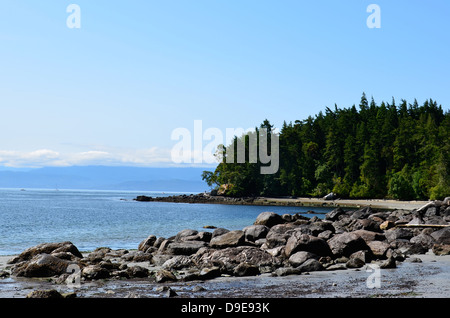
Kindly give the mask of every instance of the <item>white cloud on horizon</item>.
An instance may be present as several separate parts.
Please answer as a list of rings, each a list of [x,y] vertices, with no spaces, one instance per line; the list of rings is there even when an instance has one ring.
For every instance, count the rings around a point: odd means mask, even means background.
[[[93,165],[116,166],[137,166],[141,167],[160,166],[193,166],[191,167],[210,166],[207,162],[199,164],[194,164],[194,159],[191,164],[178,164],[172,160],[171,153],[171,149],[153,147],[146,149],[124,149],[120,148],[97,150],[93,150],[81,152],[63,153],[47,149],[40,149],[32,151],[22,151],[0,150],[0,166],[12,168],[31,168],[54,167],[82,166]]]

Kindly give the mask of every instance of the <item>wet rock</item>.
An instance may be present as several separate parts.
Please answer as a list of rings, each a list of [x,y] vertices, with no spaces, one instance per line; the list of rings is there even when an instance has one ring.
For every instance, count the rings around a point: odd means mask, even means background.
[[[255,276],[260,274],[259,268],[257,266],[244,262],[245,263],[240,263],[239,265],[235,267],[233,272],[234,276],[240,277],[249,276]]]
[[[221,275],[221,271],[219,267],[215,266],[211,266],[213,267],[206,267],[201,270],[198,276],[199,279],[203,280],[207,280],[215,278],[220,276]]]
[[[126,271],[129,277],[132,278],[144,278],[149,276],[149,270],[146,268],[139,266],[135,265],[137,266],[134,266],[128,267]]]
[[[397,267],[396,264],[395,258],[393,257],[389,257],[388,259],[381,263],[380,268],[384,269],[395,268]]]
[[[35,256],[30,260],[18,264],[12,268],[12,275],[20,277],[45,277],[58,276],[65,273],[69,265],[74,263],[69,261],[63,260],[51,255],[47,254],[40,254]]]
[[[297,268],[287,267],[280,267],[282,268],[277,268],[273,273],[272,271],[272,276],[282,276],[295,275],[299,275],[301,274],[301,270]]]
[[[157,271],[155,275],[155,280],[157,283],[161,283],[175,281],[177,280],[176,276],[170,271],[162,269],[158,271]]]
[[[37,298],[56,299],[60,299],[64,298],[62,294],[61,294],[56,290],[52,289],[54,290],[39,290],[31,292],[25,297],[28,298]]]
[[[166,297],[170,298],[178,296],[178,295],[173,289],[169,287],[165,294]]]
[[[81,274],[85,279],[91,280],[95,280],[109,278],[110,276],[110,272],[108,269],[104,268],[97,264],[95,265],[89,265],[83,268]]]

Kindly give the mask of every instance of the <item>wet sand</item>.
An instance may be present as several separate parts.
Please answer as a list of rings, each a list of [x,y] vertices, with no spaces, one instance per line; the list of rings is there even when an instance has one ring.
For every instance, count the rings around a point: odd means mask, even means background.
[[[367,265],[363,268],[332,271],[313,272],[306,274],[281,277],[273,277],[268,274],[252,277],[241,278],[231,277],[222,277],[206,281],[181,282],[157,284],[149,279],[101,280],[87,283],[83,282],[79,287],[71,288],[67,285],[56,284],[47,279],[28,279],[11,277],[0,279],[0,298],[22,298],[34,290],[42,290],[55,289],[62,293],[75,292],[79,298],[123,298],[127,297],[154,298],[167,298],[164,287],[169,287],[177,293],[176,298],[332,298],[341,297],[364,298],[450,298],[450,255],[442,256],[436,256],[430,252],[422,255],[413,255],[393,269],[380,269],[379,276],[379,288],[372,286],[374,270]],[[7,267],[6,262],[12,256],[0,256],[0,271]],[[151,268],[148,262],[138,264]],[[415,258],[422,260],[422,262],[410,262]]]

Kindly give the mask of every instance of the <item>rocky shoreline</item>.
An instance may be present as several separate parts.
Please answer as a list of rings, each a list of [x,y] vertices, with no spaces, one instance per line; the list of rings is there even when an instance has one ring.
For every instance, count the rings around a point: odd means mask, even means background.
[[[9,260],[7,268],[0,271],[0,279],[9,277],[38,279],[44,278],[55,284],[76,286],[101,281],[126,281],[136,279],[165,286],[167,297],[176,296],[170,288],[170,284],[213,280],[220,277],[254,277],[261,276],[280,277],[303,275],[307,273],[338,271],[361,268],[368,264],[375,265],[382,269],[393,268],[413,255],[424,254],[430,251],[436,255],[450,255],[450,206],[448,201],[435,201],[419,209],[386,211],[366,207],[356,210],[345,210],[339,207],[328,213],[322,221],[316,216],[308,218],[298,214],[279,215],[272,212],[261,213],[253,224],[239,230],[230,231],[222,228],[202,232],[186,229],[169,238],[157,237],[151,234],[137,246],[137,250],[113,250],[104,246],[89,253],[81,253],[71,242],[45,243],[30,248]],[[35,291],[28,297],[60,297],[53,292]],[[65,296],[72,297],[77,295],[71,294]]]
[[[405,201],[378,199],[365,200],[363,199],[342,199],[334,197],[330,200],[328,197],[322,198],[276,197],[230,197],[218,195],[212,195],[209,193],[201,193],[197,194],[188,194],[159,197],[143,196],[138,196],[133,200],[141,202],[162,202],[177,203],[200,204],[215,204],[238,205],[278,206],[307,207],[330,207],[353,208],[371,207],[373,208],[390,210],[403,209],[409,210],[418,209],[428,203],[428,201]]]

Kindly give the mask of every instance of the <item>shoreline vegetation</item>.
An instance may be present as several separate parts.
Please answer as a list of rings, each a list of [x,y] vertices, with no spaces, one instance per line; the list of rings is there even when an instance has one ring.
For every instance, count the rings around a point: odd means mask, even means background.
[[[310,207],[327,207],[356,208],[369,207],[379,209],[393,210],[398,209],[411,210],[418,209],[434,201],[407,201],[383,199],[341,199],[329,200],[322,198],[277,197],[232,197],[213,195],[209,193],[198,193],[200,194],[166,196],[165,197],[138,196],[133,200],[143,202],[165,202],[180,203],[203,204],[217,204],[240,205],[275,206]]]
[[[272,212],[262,212],[253,223],[240,230],[230,230],[222,228],[214,228],[203,231],[185,229],[168,238],[150,235],[138,244],[136,250],[113,250],[107,247],[100,247],[89,253],[81,253],[72,242],[44,243],[29,248],[8,260],[7,266],[0,266],[0,278],[7,278],[46,279],[46,287],[53,287],[50,291],[36,290],[25,295],[32,298],[53,297],[62,298],[61,292],[72,290],[66,297],[95,297],[107,282],[119,287],[120,282],[141,281],[138,294],[133,293],[132,297],[148,297],[157,293],[166,297],[177,297],[177,293],[172,287],[184,288],[193,287],[184,297],[208,297],[208,290],[201,289],[203,283],[207,281],[214,285],[214,279],[258,277],[262,280],[271,278],[270,285],[280,289],[275,278],[287,276],[301,276],[315,272],[335,272],[345,276],[347,271],[366,267],[397,270],[398,266],[404,262],[421,263],[420,259],[412,255],[450,255],[450,197],[442,201],[432,201],[419,208],[387,210],[367,206],[356,210],[338,207],[327,213],[323,220],[314,215],[310,218],[297,213],[280,215]],[[406,285],[399,279],[400,294],[412,295],[410,282]],[[284,286],[285,293],[277,294],[291,297],[301,297],[289,286]],[[240,295],[239,287],[230,294],[229,290],[214,297]],[[261,297],[260,290],[254,289],[247,297]],[[113,289],[106,297],[121,297]],[[271,288],[266,291],[266,297],[271,294]],[[340,281],[340,288],[347,283]],[[444,286],[449,282],[444,278]]]
[[[435,200],[450,195],[450,111],[444,111],[441,105],[431,99],[427,100],[420,106],[416,99],[412,104],[402,99],[399,105],[394,99],[389,103],[376,104],[373,98],[369,101],[363,92],[359,105],[346,108],[326,108],[324,112],[320,111],[317,115],[293,122],[284,122],[279,132],[267,119],[253,131],[235,137],[229,145],[219,145],[215,155],[219,163],[214,171],[203,171],[202,178],[210,187],[222,195],[237,197],[274,197],[285,196],[308,197],[323,197],[330,193],[335,193],[341,198],[357,199],[366,198],[388,198],[398,200]],[[273,173],[262,174],[262,168],[277,167]],[[255,154],[266,154],[264,160],[256,160]]]

